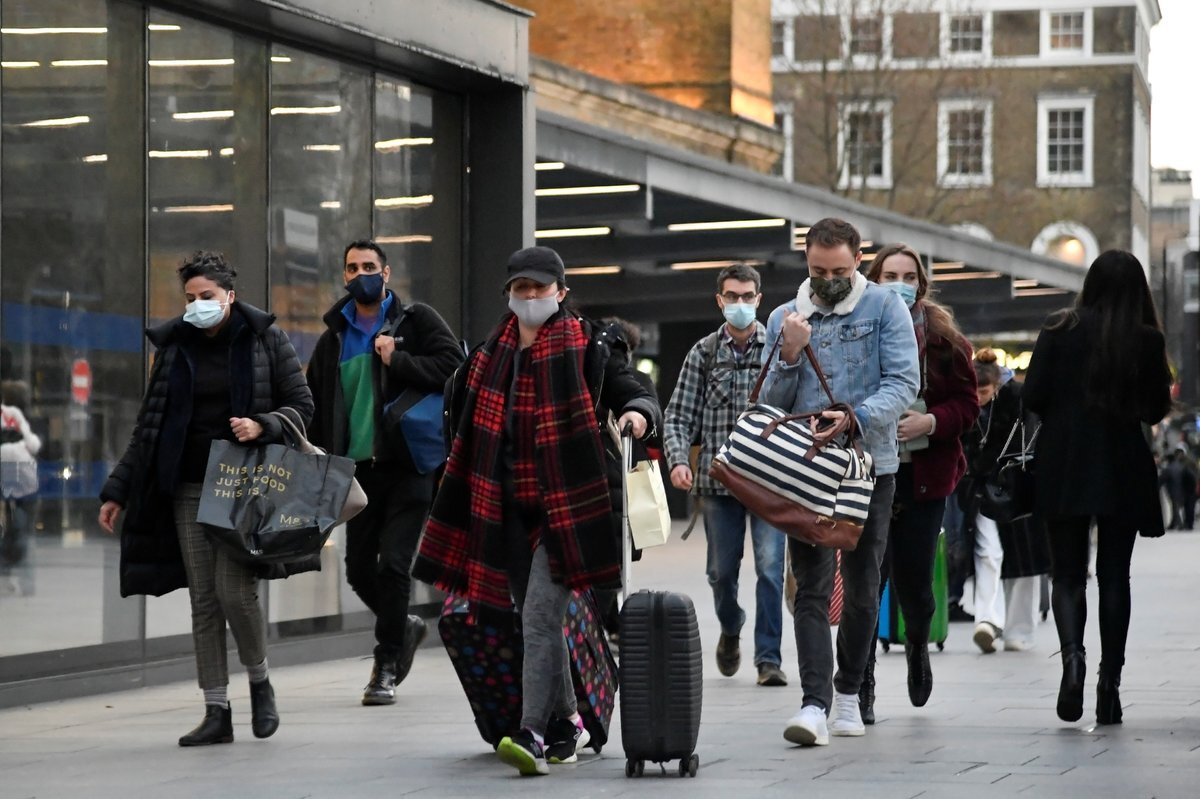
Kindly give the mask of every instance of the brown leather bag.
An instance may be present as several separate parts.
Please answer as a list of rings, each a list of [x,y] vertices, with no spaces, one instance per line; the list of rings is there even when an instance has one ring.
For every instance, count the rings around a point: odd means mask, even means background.
[[[874,472],[870,457],[863,452],[857,418],[850,406],[836,401],[810,345],[804,351],[832,404],[823,410],[794,414],[757,402],[764,380],[781,342],[781,335],[763,366],[746,408],[741,414],[728,441],[713,459],[709,474],[727,488],[749,511],[792,537],[809,544],[853,551],[862,533],[874,484]],[[831,437],[819,442],[810,429],[810,421],[827,410],[841,411],[845,416],[834,424]]]

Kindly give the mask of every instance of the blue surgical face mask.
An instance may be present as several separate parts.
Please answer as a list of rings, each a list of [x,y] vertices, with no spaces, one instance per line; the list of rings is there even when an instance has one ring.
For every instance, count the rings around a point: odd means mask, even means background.
[[[757,309],[754,305],[746,303],[725,303],[722,310],[725,318],[736,330],[743,330],[749,327],[755,322]]]
[[[223,303],[217,300],[197,299],[187,304],[183,317],[183,321],[201,329],[207,329],[217,326],[223,320],[228,301]]]
[[[917,287],[911,284],[899,281],[884,283],[880,285],[895,292],[905,303],[907,307],[911,309],[915,303],[917,298]]]
[[[382,298],[384,283],[383,273],[377,273],[361,274],[347,283],[345,287],[355,301],[363,305],[372,305],[378,303]]]

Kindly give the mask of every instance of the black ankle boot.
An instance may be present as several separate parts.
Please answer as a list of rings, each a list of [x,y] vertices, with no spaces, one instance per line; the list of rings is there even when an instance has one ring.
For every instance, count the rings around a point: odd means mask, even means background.
[[[1123,714],[1119,695],[1120,675],[1119,669],[1115,674],[1105,668],[1105,664],[1101,663],[1097,688],[1097,701],[1096,712],[1097,722],[1104,725],[1121,724]]]
[[[1060,719],[1070,722],[1078,721],[1083,716],[1083,696],[1086,667],[1084,647],[1064,645],[1061,652],[1063,671],[1057,703],[1057,714]]]
[[[266,738],[272,736],[279,726],[279,717],[277,711],[274,692],[269,680],[264,680],[258,683],[250,682],[250,696],[252,711],[252,732],[256,738]]]
[[[204,718],[200,724],[190,732],[179,739],[178,744],[183,747],[200,746],[213,744],[230,743],[234,741],[232,722],[231,707],[221,707],[214,705],[206,705]]]
[[[933,682],[928,652],[928,644],[925,640],[915,643],[910,641],[905,644],[905,652],[907,664],[907,676],[908,692],[911,704],[915,707],[922,707],[927,703],[932,691]]]
[[[376,657],[374,665],[369,682],[364,691],[362,705],[389,705],[395,703],[396,666],[395,661]]]
[[[874,707],[875,691],[875,655],[872,650],[865,669],[859,692],[859,700],[860,714],[864,725],[873,725],[875,721]]]

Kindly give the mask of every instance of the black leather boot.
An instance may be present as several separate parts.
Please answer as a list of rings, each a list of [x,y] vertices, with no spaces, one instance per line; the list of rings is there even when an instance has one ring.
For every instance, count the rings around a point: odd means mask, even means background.
[[[230,743],[234,741],[232,722],[231,707],[220,707],[216,705],[206,705],[204,718],[200,724],[190,732],[180,738],[178,742],[181,747],[203,746],[213,744]]]
[[[406,620],[404,644],[396,662],[396,672],[395,683],[399,684],[406,678],[411,668],[415,652],[427,635],[427,624],[417,615],[408,615]]]
[[[274,692],[268,679],[257,683],[251,682],[249,687],[252,712],[252,732],[256,738],[266,738],[272,736],[279,726],[279,717],[277,711]]]
[[[875,721],[874,707],[875,693],[875,669],[876,657],[874,649],[874,642],[873,642],[859,691],[859,700],[860,714],[864,725],[873,725]]]
[[[907,678],[908,692],[911,704],[915,707],[923,707],[927,702],[932,692],[933,682],[928,651],[928,643],[924,641],[914,642],[910,641],[905,644],[905,652],[907,664]]]
[[[1119,693],[1120,677],[1121,668],[1106,668],[1106,664],[1102,662],[1100,668],[1097,689],[1097,699],[1096,714],[1097,722],[1104,725],[1121,724],[1123,716]]]
[[[1082,646],[1064,645],[1061,652],[1063,671],[1057,703],[1057,714],[1063,721],[1074,722],[1079,720],[1083,713],[1083,696],[1086,667],[1085,651]]]
[[[390,705],[395,703],[396,666],[394,661],[382,658],[376,657],[369,683],[366,687],[362,699],[362,705]]]

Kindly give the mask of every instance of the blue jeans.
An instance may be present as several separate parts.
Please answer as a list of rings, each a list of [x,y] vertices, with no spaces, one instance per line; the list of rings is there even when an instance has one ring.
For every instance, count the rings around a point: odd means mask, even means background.
[[[746,620],[745,613],[738,603],[739,576],[745,543],[746,521],[749,516],[757,579],[754,662],[756,666],[767,663],[779,666],[781,662],[780,644],[782,627],[783,570],[786,540],[784,534],[748,512],[740,502],[730,496],[704,496],[703,511],[707,544],[707,579],[713,591],[717,617],[723,634],[737,637]]]

